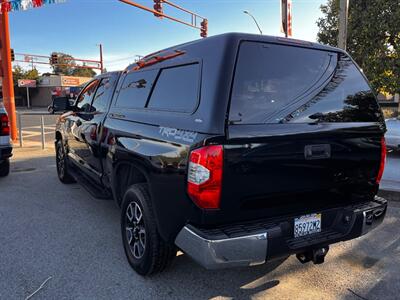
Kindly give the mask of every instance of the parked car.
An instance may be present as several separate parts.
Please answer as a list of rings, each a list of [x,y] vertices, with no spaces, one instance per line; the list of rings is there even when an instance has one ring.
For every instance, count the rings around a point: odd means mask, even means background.
[[[123,244],[128,261],[139,274],[148,275],[164,270],[179,249],[208,269],[257,265],[295,253],[301,262],[323,263],[330,244],[353,239],[367,233],[382,222],[387,208],[387,201],[376,196],[383,171],[386,152],[384,139],[385,125],[382,113],[366,79],[346,52],[339,49],[307,42],[283,38],[244,34],[224,34],[170,48],[148,56],[121,72],[102,74],[88,83],[72,106],[60,118],[56,127],[56,156],[58,176],[62,183],[80,182],[96,197],[113,198],[121,209],[121,229]]]
[[[393,150],[400,151],[400,119],[395,118],[391,118],[386,120],[387,131],[385,136],[388,148]]]
[[[53,114],[58,111],[64,111],[73,106],[76,100],[75,98],[71,98],[70,96],[64,96],[62,97],[57,97],[53,98],[51,105],[48,106],[48,112],[51,114]]]
[[[0,177],[4,177],[8,175],[10,171],[10,162],[9,160],[12,155],[12,147],[10,143],[10,132],[9,121],[7,113],[3,106],[0,103]]]

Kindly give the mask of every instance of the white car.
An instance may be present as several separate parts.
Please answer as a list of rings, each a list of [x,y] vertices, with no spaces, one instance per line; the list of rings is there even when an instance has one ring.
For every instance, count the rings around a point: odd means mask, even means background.
[[[400,150],[400,119],[394,118],[386,120],[387,132],[385,135],[386,143],[388,148],[396,150]]]
[[[12,147],[10,143],[10,132],[9,121],[8,116],[4,108],[0,102],[0,178],[8,175],[10,171],[10,162],[9,160],[12,155]]]

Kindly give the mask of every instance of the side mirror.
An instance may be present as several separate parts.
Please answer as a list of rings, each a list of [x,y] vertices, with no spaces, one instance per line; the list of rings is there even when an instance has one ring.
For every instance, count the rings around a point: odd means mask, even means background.
[[[52,106],[51,104],[48,108],[49,113],[53,114],[56,112],[64,112],[70,110],[71,110],[72,106],[70,102],[70,99],[66,97],[58,97],[53,99]]]

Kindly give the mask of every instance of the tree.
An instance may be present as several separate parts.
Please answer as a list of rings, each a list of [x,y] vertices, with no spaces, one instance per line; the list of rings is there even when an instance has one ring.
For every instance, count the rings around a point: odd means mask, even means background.
[[[50,55],[57,55],[58,57],[58,63],[56,64],[51,64],[52,69],[53,67],[53,72],[58,75],[72,75],[73,72],[75,68],[73,67],[77,64],[76,63],[74,59],[71,55],[60,52],[54,52]]]
[[[400,92],[400,4],[398,1],[376,0],[372,1],[364,0],[351,0],[349,7],[348,33],[347,42],[347,50],[350,54],[360,66],[370,81],[374,89],[378,92],[387,92],[392,94]],[[321,5],[321,10],[324,16],[317,21],[319,29],[317,38],[320,43],[337,46],[338,26],[339,0],[328,0],[327,5]]]
[[[23,79],[37,80],[39,76],[39,73],[37,69],[36,68],[30,69],[32,70],[25,71],[21,66],[17,65],[13,67],[13,78],[14,84],[17,84],[18,80]]]
[[[24,70],[21,66],[17,65],[16,64],[13,68],[13,80],[14,84],[17,84],[18,80],[23,79],[24,79],[24,75],[25,71]]]
[[[70,55],[65,53],[59,52],[52,52],[51,56],[52,55],[57,55],[58,60],[56,64],[51,64],[54,73],[58,75],[76,76],[81,77],[93,77],[97,74],[93,71],[93,69],[89,67],[87,68],[78,68],[77,65],[76,60]]]
[[[73,76],[82,77],[92,77],[96,76],[96,72],[93,69],[89,68],[75,68],[72,73],[71,75]]]
[[[39,73],[37,69],[35,68],[34,68],[30,70],[25,72],[24,77],[25,75],[25,79],[38,80],[39,77]]]

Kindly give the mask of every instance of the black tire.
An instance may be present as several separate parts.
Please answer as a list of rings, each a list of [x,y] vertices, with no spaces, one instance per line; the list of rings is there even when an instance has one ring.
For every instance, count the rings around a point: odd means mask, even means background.
[[[74,178],[71,175],[68,170],[68,158],[66,155],[64,147],[62,140],[57,140],[56,145],[56,164],[58,177],[61,182],[65,184],[70,184],[75,182]]]
[[[172,260],[176,255],[177,251],[175,246],[166,243],[160,236],[158,232],[148,188],[146,184],[135,184],[128,189],[125,194],[122,202],[121,223],[121,230],[124,249],[129,263],[134,270],[141,275],[146,276],[161,272],[167,268]],[[140,214],[135,212],[137,208],[141,209]]]
[[[7,159],[3,161],[0,165],[0,177],[4,177],[9,175],[10,171],[10,163],[9,159]]]

